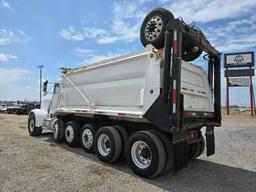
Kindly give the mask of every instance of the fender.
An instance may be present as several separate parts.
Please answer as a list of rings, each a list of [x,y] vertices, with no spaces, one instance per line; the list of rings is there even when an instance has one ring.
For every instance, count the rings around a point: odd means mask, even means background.
[[[45,119],[47,119],[47,115],[48,115],[47,111],[42,109],[34,109],[30,111],[29,114],[29,115],[33,113],[35,115],[35,119],[36,127],[40,127],[42,126]]]

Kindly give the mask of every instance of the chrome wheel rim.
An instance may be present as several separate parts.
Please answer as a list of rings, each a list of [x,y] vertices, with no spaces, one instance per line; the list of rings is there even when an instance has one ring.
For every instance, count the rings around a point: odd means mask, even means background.
[[[149,41],[153,41],[158,38],[161,32],[163,27],[163,23],[162,19],[158,16],[154,16],[147,22],[146,27],[144,32],[145,38]]]
[[[29,124],[29,128],[30,132],[33,132],[35,128],[35,123],[34,119],[31,119]]]
[[[136,166],[142,169],[144,169],[148,167],[151,163],[152,155],[151,151],[148,145],[143,141],[137,141],[132,145],[131,152],[131,156],[133,161]]]
[[[74,131],[72,126],[70,125],[69,124],[66,128],[65,133],[65,135],[67,142],[70,142],[68,143],[72,142],[72,141],[74,137]]]
[[[54,127],[54,138],[57,139],[58,135],[58,131],[59,127],[58,122],[55,122]]]
[[[89,129],[84,129],[83,133],[82,134],[82,143],[84,146],[84,147],[88,149],[92,147],[93,143],[93,134],[91,130]]]
[[[103,156],[108,156],[110,154],[111,150],[111,142],[109,136],[105,134],[101,134],[98,139],[97,144],[98,149],[99,153]]]

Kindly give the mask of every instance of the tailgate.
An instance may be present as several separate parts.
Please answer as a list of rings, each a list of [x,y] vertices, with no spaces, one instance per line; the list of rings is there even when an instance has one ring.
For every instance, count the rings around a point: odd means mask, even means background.
[[[207,77],[207,73],[203,69],[199,67],[186,62],[182,60],[181,77],[181,92],[184,96],[184,110],[187,111],[191,111],[210,112],[214,112],[213,101],[212,96]]]

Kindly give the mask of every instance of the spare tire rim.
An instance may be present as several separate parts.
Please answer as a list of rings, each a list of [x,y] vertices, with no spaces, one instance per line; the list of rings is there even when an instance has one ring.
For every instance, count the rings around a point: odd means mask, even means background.
[[[55,122],[54,125],[54,138],[57,139],[58,135],[58,131],[59,127],[58,122]]]
[[[34,119],[31,119],[29,123],[29,128],[30,132],[33,132],[35,128],[35,124]]]
[[[151,163],[152,155],[151,151],[148,145],[143,141],[137,141],[132,145],[131,152],[131,156],[133,161],[136,166],[142,169],[144,169],[148,167]]]
[[[82,144],[83,144],[85,148],[90,148],[93,144],[93,135],[91,130],[89,129],[84,129],[83,133],[82,134]]]
[[[72,126],[70,125],[69,124],[66,128],[65,135],[67,142],[70,142],[68,143],[72,142],[72,141],[74,137],[74,131]]]
[[[162,30],[163,26],[162,18],[158,16],[154,16],[147,22],[144,32],[145,38],[149,41],[153,41],[158,38]]]
[[[105,134],[101,134],[98,139],[97,144],[98,149],[99,153],[103,156],[108,156],[110,154],[111,150],[111,142],[109,136]]]

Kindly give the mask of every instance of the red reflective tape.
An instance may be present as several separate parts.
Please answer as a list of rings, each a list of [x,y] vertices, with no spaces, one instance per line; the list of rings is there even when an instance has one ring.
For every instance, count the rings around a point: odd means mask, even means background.
[[[177,32],[175,28],[173,31],[173,55],[176,55],[177,53]]]
[[[172,94],[172,102],[175,103],[176,103],[176,89],[173,89]]]
[[[87,110],[76,109],[75,112],[87,112]]]
[[[191,112],[186,112],[186,114],[185,112],[186,116],[191,117],[193,116],[193,113]]]
[[[105,112],[99,111],[95,112],[99,114],[103,114]]]
[[[184,90],[188,90],[188,88],[184,87],[181,88]]]
[[[176,55],[177,53],[177,41],[175,39],[173,42],[173,55]]]
[[[118,113],[118,115],[122,115],[122,116],[127,114],[123,113]]]

